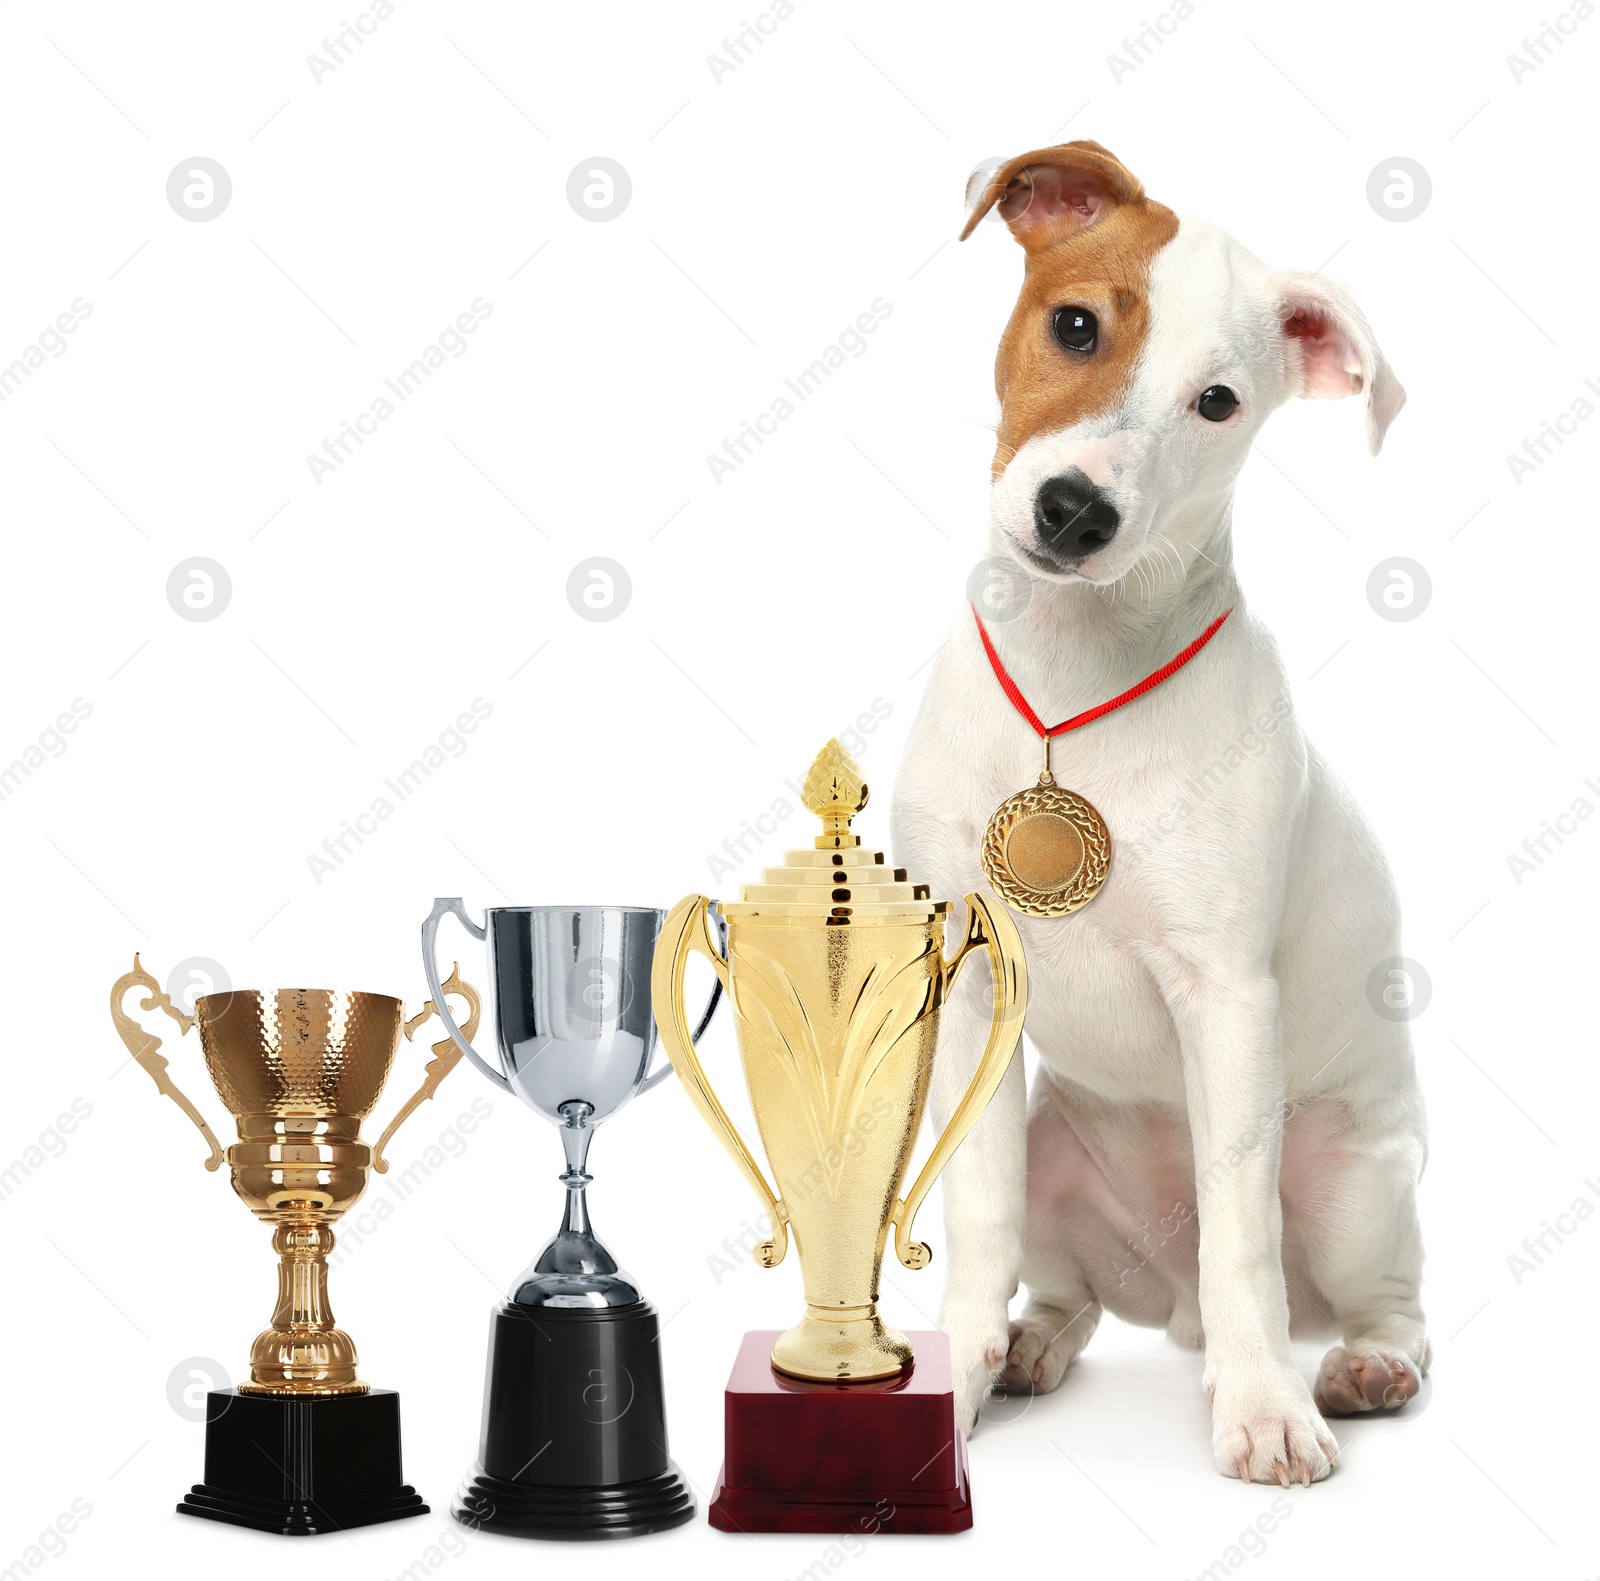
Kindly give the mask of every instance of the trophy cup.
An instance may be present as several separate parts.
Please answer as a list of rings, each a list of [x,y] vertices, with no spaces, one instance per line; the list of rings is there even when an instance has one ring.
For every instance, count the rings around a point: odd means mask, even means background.
[[[179,1010],[135,955],[133,968],[112,986],[112,1020],[131,1055],[199,1129],[209,1145],[208,1171],[227,1161],[235,1191],[258,1218],[274,1226],[273,1245],[280,1257],[278,1301],[270,1324],[251,1346],[249,1381],[207,1395],[205,1477],[178,1505],[178,1512],[285,1535],[308,1535],[424,1514],[428,1508],[402,1477],[399,1395],[359,1380],[355,1344],[334,1322],[326,1290],[333,1223],[363,1195],[370,1169],[388,1170],[382,1153],[403,1121],[432,1094],[460,1057],[450,1039],[436,1043],[421,1086],[396,1115],[374,1150],[360,1138],[360,1125],[380,1096],[403,1031],[408,1041],[452,992],[467,1000],[469,1030],[477,1029],[477,993],[454,970],[435,1000],[407,1021],[400,1000],[378,994],[307,989],[219,992],[197,998],[192,1016]],[[203,1116],[171,1080],[159,1039],[123,1010],[126,992],[137,985],[146,991],[139,1008],[164,1011],[185,1033],[197,1025],[208,1073],[236,1122],[239,1139],[224,1149]]]
[[[767,1214],[771,1236],[753,1249],[764,1268],[783,1261],[792,1229],[801,1261],[807,1309],[790,1331],[747,1333],[725,1395],[725,1459],[708,1518],[720,1530],[954,1532],[972,1523],[964,1434],[956,1428],[948,1340],[935,1330],[907,1339],[877,1313],[880,1269],[890,1231],[903,1266],[925,1268],[930,1249],[910,1238],[914,1217],[927,1192],[998,1086],[1020,1038],[1027,972],[1017,931],[1003,909],[969,893],[965,936],[953,957],[943,955],[948,902],[936,902],[849,831],[869,792],[848,752],[831,740],[810,769],[801,800],[824,823],[813,849],[792,851],[734,904],[691,895],[672,909],[654,960],[652,994],[665,1048],[692,1100],[753,1187]],[[941,1007],[964,960],[986,948],[995,984],[989,1039],[966,1092],[907,1195],[899,1196],[926,1104]],[[690,951],[706,955],[731,1002],[755,1121],[780,1188],[774,1191],[707,1080],[688,1033],[681,993]],[[712,928],[714,910],[726,923],[725,957]]]
[[[565,1154],[565,1211],[560,1227],[492,1316],[479,1461],[464,1481],[453,1512],[465,1525],[510,1535],[578,1539],[636,1536],[682,1524],[695,1513],[687,1483],[668,1453],[656,1309],[592,1231],[586,1201],[588,1149],[595,1126],[673,1072],[669,1063],[649,1073],[655,1037],[647,984],[663,911],[647,907],[491,907],[482,926],[470,920],[459,898],[437,899],[421,933],[429,985],[437,982],[436,939],[439,922],[452,913],[474,937],[487,941],[493,980],[499,1059],[486,1062],[444,1011],[443,1019],[460,1050],[499,1087],[514,1094],[557,1127]],[[721,989],[717,985],[694,1037],[708,1024]]]

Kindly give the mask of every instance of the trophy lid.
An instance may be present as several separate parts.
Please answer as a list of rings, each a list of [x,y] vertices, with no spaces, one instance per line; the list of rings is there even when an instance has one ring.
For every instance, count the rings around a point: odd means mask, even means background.
[[[866,806],[870,791],[857,763],[835,738],[816,757],[804,783],[801,800],[808,811],[821,818],[823,828],[809,849],[788,850],[781,866],[765,869],[760,882],[743,886],[739,902],[723,902],[718,909],[728,918],[809,921],[836,926],[871,921],[926,922],[947,916],[950,904],[930,901],[930,887],[908,881],[906,870],[887,865],[882,851],[864,847],[850,828],[852,818]]]

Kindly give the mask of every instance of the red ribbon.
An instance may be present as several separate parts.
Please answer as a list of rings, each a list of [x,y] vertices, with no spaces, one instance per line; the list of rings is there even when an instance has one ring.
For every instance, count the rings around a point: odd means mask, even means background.
[[[1232,607],[1225,611],[1194,641],[1166,664],[1118,696],[1051,727],[1045,726],[1005,668],[974,605],[973,613],[983,645],[995,674],[1009,700],[1042,739],[1047,740],[1092,722],[1134,700],[1168,679],[1189,662],[1209,643],[1233,611]]]

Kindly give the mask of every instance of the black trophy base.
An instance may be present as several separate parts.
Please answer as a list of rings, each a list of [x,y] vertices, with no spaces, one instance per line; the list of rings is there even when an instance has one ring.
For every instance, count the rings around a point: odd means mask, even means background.
[[[623,1307],[594,1309],[529,1307],[506,1301],[492,1315],[480,1458],[463,1484],[451,1513],[474,1530],[555,1540],[593,1540],[641,1535],[684,1524],[696,1510],[685,1478],[668,1456],[657,1311],[647,1300]]]
[[[453,1508],[454,1517],[468,1527],[500,1534],[550,1540],[599,1540],[640,1536],[682,1525],[694,1517],[695,1503],[681,1470],[669,1460],[665,1474],[639,1482],[582,1488],[524,1484],[491,1477],[478,1468],[463,1482]]]
[[[373,1390],[366,1394],[312,1398],[242,1394],[230,1389],[211,1391],[207,1397],[205,1481],[194,1486],[177,1507],[179,1513],[283,1535],[315,1535],[425,1514],[429,1508],[401,1475],[399,1396],[392,1390]]]

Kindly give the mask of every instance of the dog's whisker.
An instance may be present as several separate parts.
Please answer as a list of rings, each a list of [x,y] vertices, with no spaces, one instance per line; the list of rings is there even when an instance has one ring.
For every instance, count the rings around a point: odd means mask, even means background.
[[[1175,544],[1158,530],[1153,536],[1158,548],[1158,552],[1164,555],[1168,553],[1172,555],[1179,581],[1187,580],[1188,568]]]

